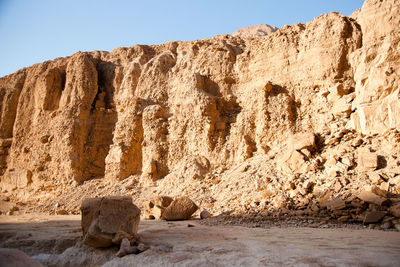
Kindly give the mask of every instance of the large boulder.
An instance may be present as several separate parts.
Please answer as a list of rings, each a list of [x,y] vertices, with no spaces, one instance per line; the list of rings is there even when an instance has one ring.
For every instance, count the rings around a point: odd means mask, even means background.
[[[82,220],[81,222],[84,239],[84,243],[92,247],[108,247],[114,244],[119,244],[123,238],[127,238],[131,240],[136,239],[138,227],[140,219],[140,209],[132,203],[132,197],[124,196],[113,196],[109,197],[84,199],[81,207],[82,213]]]
[[[150,200],[145,203],[146,210],[145,212],[145,216],[143,216],[147,219],[162,219],[162,215],[166,207],[167,208],[173,201],[172,197],[167,196],[161,196]]]
[[[176,199],[166,208],[165,209],[162,215],[162,218],[168,221],[175,220],[185,220],[190,219],[190,218],[194,212],[195,213],[198,209],[198,207],[190,198],[186,197],[181,197]]]

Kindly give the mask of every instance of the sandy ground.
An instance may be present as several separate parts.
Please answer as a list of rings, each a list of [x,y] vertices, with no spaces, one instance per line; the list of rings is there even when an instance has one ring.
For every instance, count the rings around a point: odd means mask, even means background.
[[[150,245],[150,249],[138,255],[129,255],[122,258],[117,258],[113,256],[117,248],[105,250],[89,250],[81,245],[75,245],[80,239],[80,216],[60,216],[25,215],[21,216],[0,216],[0,247],[15,247],[20,249],[49,266],[95,265],[114,266],[246,266],[400,266],[400,232],[371,230],[300,228],[287,227],[283,228],[274,227],[268,228],[249,228],[238,226],[210,226],[202,225],[195,221],[168,222],[160,221],[142,221],[138,230],[143,242]]]

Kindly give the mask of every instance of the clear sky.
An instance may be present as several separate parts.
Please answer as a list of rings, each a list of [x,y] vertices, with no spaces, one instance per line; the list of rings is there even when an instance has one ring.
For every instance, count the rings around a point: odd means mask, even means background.
[[[131,46],[135,44],[159,44],[167,41],[180,40],[184,41],[211,37],[220,34],[229,34],[240,28],[253,25],[264,24],[280,27],[300,22],[305,23],[322,14],[336,11],[345,15],[350,15],[356,8],[361,8],[363,0],[208,0],[140,0],[23,0],[0,0],[0,77],[14,72],[19,69],[47,60],[70,55],[78,51],[104,50],[108,51],[121,46]]]

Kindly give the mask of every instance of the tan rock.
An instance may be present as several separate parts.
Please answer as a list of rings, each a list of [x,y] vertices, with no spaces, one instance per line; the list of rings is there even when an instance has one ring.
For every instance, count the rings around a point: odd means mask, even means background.
[[[11,202],[8,200],[9,201],[0,200],[0,212],[3,214],[8,213],[6,212],[13,211],[15,209],[16,205],[15,203]]]
[[[132,239],[136,238],[140,217],[140,211],[132,202],[132,198],[130,197],[114,196],[116,197],[108,197],[89,199],[84,200],[81,207],[82,215],[82,228],[84,239],[84,244],[97,248],[98,247],[107,247],[115,243],[119,244],[123,236],[127,235]],[[121,237],[121,239],[115,238],[117,235]]]
[[[204,211],[201,211],[200,216],[201,219],[206,219],[212,217],[212,214],[206,210],[202,210]]]
[[[310,132],[306,133],[299,133],[292,136],[290,141],[290,145],[291,149],[296,150],[302,150],[304,149],[311,150],[315,148],[315,137],[314,133]]]
[[[400,66],[395,59],[399,54],[399,50],[395,49],[388,49],[388,47],[397,46],[399,37],[399,30],[397,26],[399,22],[398,13],[400,9],[400,5],[398,1],[394,0],[389,0],[382,2],[369,0],[365,2],[360,12],[357,16],[357,21],[360,25],[363,32],[362,42],[363,46],[352,55],[351,63],[354,68],[354,78],[356,83],[355,90],[356,95],[355,102],[356,111],[355,115],[357,123],[355,123],[356,129],[366,134],[378,133],[384,130],[396,127],[398,128],[400,123],[398,115],[399,109],[398,92],[390,90],[399,86],[399,71]]]
[[[278,28],[270,26],[266,24],[262,24],[260,25],[252,26],[243,28],[235,31],[236,32],[233,32],[232,36],[243,38],[250,38],[261,37],[269,35],[276,31]]]
[[[339,100],[335,102],[332,108],[332,113],[335,115],[339,116],[343,116],[347,117],[350,115],[351,111],[352,104],[348,102],[349,101],[345,98],[340,98]]]
[[[380,206],[385,206],[389,205],[391,201],[390,200],[377,195],[372,192],[368,191],[362,191],[357,197],[362,200],[366,202],[374,204]]]
[[[394,216],[400,218],[400,203],[398,203],[396,204],[391,207],[390,206],[389,212]]]
[[[57,210],[56,213],[58,215],[68,215],[69,214],[68,211],[67,211],[64,209],[59,209],[61,210]]]
[[[358,153],[358,159],[357,163],[358,165],[358,169],[361,171],[366,171],[375,170],[378,166],[378,157],[376,153],[370,152],[366,150],[360,150]]]
[[[163,211],[162,218],[168,221],[177,220],[185,220],[190,219],[193,213],[197,211],[198,207],[197,206],[192,200],[187,197],[181,197],[176,199]]]
[[[291,174],[302,173],[306,172],[307,165],[306,164],[306,159],[304,155],[296,150],[292,150],[294,151],[285,152],[287,153],[278,158],[278,166],[280,167],[281,171],[287,174]]]
[[[345,208],[346,206],[345,201],[339,198],[337,198],[335,199],[329,200],[323,204],[327,207],[327,209],[334,211],[335,210],[340,210]]]
[[[162,219],[162,215],[165,209],[166,208],[171,204],[173,200],[171,197],[165,196],[161,196],[151,200],[146,203],[145,202],[146,211],[145,218],[150,219]]]
[[[12,171],[10,170],[4,174],[2,181],[2,184],[4,188],[12,189],[15,188],[24,188],[31,184],[32,182],[32,173],[30,170],[26,170]]]
[[[377,223],[378,222],[382,220],[387,213],[383,211],[368,211],[365,216],[363,222],[365,224]]]
[[[373,184],[380,184],[383,180],[379,174],[375,172],[369,172],[368,174],[368,178],[370,179]]]

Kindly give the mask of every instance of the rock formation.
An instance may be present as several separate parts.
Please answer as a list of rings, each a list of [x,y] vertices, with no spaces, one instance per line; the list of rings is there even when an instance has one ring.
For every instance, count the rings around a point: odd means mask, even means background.
[[[261,24],[261,25],[252,26],[243,28],[236,31],[232,33],[232,36],[243,38],[243,39],[248,38],[253,38],[265,36],[269,35],[278,30],[278,28],[277,27],[273,27],[269,25],[265,24]]]
[[[113,184],[125,187],[120,190],[148,200],[156,194],[175,197],[185,193],[198,204],[214,213],[219,209],[239,206],[244,209],[259,208],[264,204],[276,208],[290,208],[302,202],[307,209],[316,210],[322,207],[325,200],[337,197],[351,203],[350,195],[356,195],[367,186],[375,185],[392,193],[399,193],[400,119],[399,85],[400,81],[399,46],[400,2],[393,0],[366,0],[361,10],[348,17],[335,13],[323,15],[308,23],[286,26],[265,36],[248,38],[241,34],[217,36],[213,38],[186,42],[170,42],[160,45],[140,45],[118,48],[110,52],[98,51],[77,54],[34,65],[0,79],[0,185],[3,192],[13,200],[37,204],[56,197],[66,209],[74,210],[75,206],[62,200],[84,191],[97,196],[104,186],[116,190]],[[83,183],[94,183],[108,182],[91,189]],[[304,204],[303,197],[312,200]]]
[[[109,197],[85,199],[82,204],[82,218],[81,222],[82,224],[83,240],[84,244],[97,248],[100,247],[108,247],[114,244],[120,244],[122,239],[126,238],[135,241],[137,237],[137,233],[140,219],[140,211],[132,202],[132,197],[113,196],[115,197]]]

